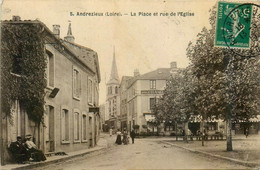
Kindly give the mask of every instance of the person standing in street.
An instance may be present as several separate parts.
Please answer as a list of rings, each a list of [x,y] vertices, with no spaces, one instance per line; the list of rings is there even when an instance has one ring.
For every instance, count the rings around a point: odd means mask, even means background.
[[[117,132],[116,135],[117,133],[117,138],[115,143],[119,145],[121,145],[122,144],[121,135],[120,129],[119,128]]]
[[[110,127],[109,134],[110,132],[110,137],[111,137],[113,133],[113,129],[111,128]]]
[[[126,146],[128,144],[127,135],[128,134],[126,130],[126,128],[124,128],[123,135],[123,142]]]
[[[130,136],[132,140],[132,144],[134,144],[134,142],[135,134],[134,129],[130,132]]]
[[[248,127],[247,129],[246,127],[245,133],[246,139],[248,137],[249,133]]]

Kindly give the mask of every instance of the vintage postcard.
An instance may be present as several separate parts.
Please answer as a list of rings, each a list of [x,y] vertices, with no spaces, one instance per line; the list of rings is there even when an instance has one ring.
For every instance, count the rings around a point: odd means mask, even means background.
[[[160,169],[247,169],[260,167],[260,12],[260,2],[256,0],[129,0],[2,0],[1,5],[1,125],[1,168],[6,169]]]

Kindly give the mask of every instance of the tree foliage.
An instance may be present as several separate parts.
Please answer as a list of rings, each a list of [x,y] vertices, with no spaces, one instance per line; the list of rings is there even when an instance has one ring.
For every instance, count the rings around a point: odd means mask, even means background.
[[[195,44],[190,43],[187,49],[187,55],[191,61],[193,73],[198,81],[198,86],[196,89],[196,94],[195,103],[198,109],[204,120],[213,117],[225,119],[227,124],[227,150],[232,151],[231,122],[240,121],[249,121],[250,118],[254,117],[259,114],[260,96],[259,98],[260,91],[259,70],[260,66],[259,61],[259,38],[260,30],[259,32],[260,21],[257,15],[252,17],[251,37],[251,44],[250,49],[234,49],[214,47],[215,30],[216,22],[216,7],[213,7],[209,21],[210,21],[211,27],[208,31],[205,27],[198,35]]]
[[[181,70],[180,70],[171,77],[169,81],[167,81],[165,90],[164,91],[163,96],[161,97],[153,108],[153,113],[155,113],[156,120],[159,121],[165,121],[166,123],[173,122],[187,122],[192,114],[196,114],[196,111],[194,103],[195,95],[195,91],[194,87],[197,87],[194,85],[195,81],[194,77],[191,73],[191,70],[189,66],[188,68]]]
[[[216,5],[210,11],[210,16],[209,21],[211,25],[210,30],[204,27],[201,32],[197,35],[197,39],[194,43],[190,42],[187,48],[187,56],[191,62],[190,66],[183,71],[181,71],[174,75],[167,84],[164,94],[154,108],[153,112],[154,112],[157,120],[186,122],[192,114],[198,114],[202,116],[203,120],[207,120],[207,118],[219,118],[227,120],[229,140],[227,140],[227,147],[231,142],[231,146],[228,150],[232,150],[231,129],[231,121],[247,121],[259,114],[260,98],[260,82],[259,41],[260,29],[259,31],[260,24],[259,15],[252,16],[251,39],[251,44],[250,49],[232,49],[215,47],[214,44],[216,21]]]
[[[210,22],[212,27],[208,31],[205,27],[198,35],[195,44],[190,43],[187,49],[187,55],[191,61],[192,65],[192,71],[194,75],[198,80],[198,87],[196,93],[197,94],[195,102],[199,109],[199,111],[205,118],[214,116],[215,117],[226,118],[227,114],[237,120],[247,120],[257,114],[257,108],[259,104],[259,55],[255,58],[242,57],[247,55],[253,51],[255,51],[260,47],[256,47],[254,42],[249,50],[235,49],[236,54],[227,48],[222,48],[214,47],[216,12],[216,6],[211,11]],[[259,30],[252,28],[252,35],[259,35]],[[259,20],[254,20],[253,18],[252,24],[259,25]],[[240,55],[235,55],[239,53]]]
[[[1,25],[1,100],[1,111],[10,116],[10,109],[14,100],[19,100],[20,104],[26,111],[30,119],[36,122],[40,121],[44,112],[44,97],[45,93],[44,90],[46,86],[45,72],[46,64],[46,59],[44,56],[44,42],[42,34],[42,28],[39,24],[14,23],[3,22]]]

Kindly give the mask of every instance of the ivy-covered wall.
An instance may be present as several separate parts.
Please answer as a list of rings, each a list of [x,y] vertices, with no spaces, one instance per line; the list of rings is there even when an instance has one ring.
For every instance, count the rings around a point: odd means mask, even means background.
[[[44,90],[46,86],[45,72],[46,64],[46,59],[44,53],[44,46],[43,29],[41,25],[37,23],[21,23],[3,22],[1,25],[1,107],[1,111],[6,114],[10,116],[10,110],[12,102],[17,99],[22,107],[27,113],[29,118],[35,122],[40,122],[42,118],[44,111],[44,97],[45,93]]]

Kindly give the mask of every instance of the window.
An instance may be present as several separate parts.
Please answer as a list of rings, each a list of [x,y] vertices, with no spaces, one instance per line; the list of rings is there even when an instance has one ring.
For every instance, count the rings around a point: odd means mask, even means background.
[[[98,105],[99,105],[99,99],[98,86],[96,86],[95,91],[96,96],[95,94],[96,97],[95,98],[95,104]]]
[[[137,113],[135,111],[135,104],[133,99],[131,103],[132,105],[132,114],[133,114]]]
[[[156,100],[155,98],[150,98],[150,109],[151,111],[153,107],[154,107]]]
[[[115,94],[118,94],[118,87],[115,87]]]
[[[109,101],[109,112],[112,112],[111,107],[111,101]]]
[[[73,71],[73,97],[79,99],[81,94],[81,85],[80,74],[78,70],[74,68]]]
[[[47,70],[46,68],[47,74],[47,82],[49,87],[54,87],[54,57],[52,53],[48,51],[46,51],[47,55]]]
[[[74,141],[78,141],[79,139],[79,114],[80,113],[76,112],[74,114]]]
[[[208,130],[217,130],[217,123],[215,122],[212,122],[208,123]]]
[[[89,79],[88,92],[88,99],[89,103],[93,103],[93,96],[92,98],[93,93],[92,80]]]
[[[86,114],[83,114],[82,117],[82,141],[86,141],[87,139],[87,118]]]
[[[67,141],[69,141],[69,114],[68,110],[64,109],[62,109],[61,118],[61,134],[62,142]]]
[[[150,89],[156,89],[156,80],[150,80]]]
[[[22,67],[21,67],[20,63],[22,59],[21,56],[14,55],[13,58],[13,63],[12,72],[16,74],[21,74]]]
[[[110,87],[112,86],[108,87],[108,95],[112,94],[112,87]]]

